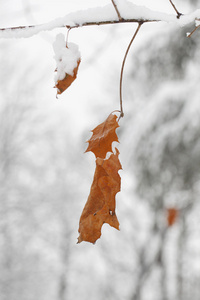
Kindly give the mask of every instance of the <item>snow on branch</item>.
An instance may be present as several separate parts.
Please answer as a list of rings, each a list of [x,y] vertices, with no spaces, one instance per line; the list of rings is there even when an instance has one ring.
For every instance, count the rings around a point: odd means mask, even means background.
[[[190,14],[186,15],[181,15],[178,19],[176,15],[163,13],[154,11],[143,6],[139,6],[125,0],[122,4],[120,1],[117,5],[117,8],[120,13],[120,20],[118,17],[115,10],[113,8],[113,3],[107,5],[103,7],[92,8],[71,13],[61,18],[56,19],[47,23],[39,25],[22,26],[7,28],[0,28],[0,38],[25,38],[30,37],[43,31],[50,31],[56,28],[60,28],[64,27],[69,29],[76,28],[84,26],[99,25],[113,24],[126,23],[132,23],[161,22],[159,21],[174,23],[180,26],[184,26],[196,21],[197,20],[200,19],[200,9],[197,10]]]

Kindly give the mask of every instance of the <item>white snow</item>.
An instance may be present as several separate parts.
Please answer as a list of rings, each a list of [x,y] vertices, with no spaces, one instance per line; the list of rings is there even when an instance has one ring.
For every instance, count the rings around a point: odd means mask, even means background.
[[[67,43],[67,48],[64,34],[61,33],[56,36],[56,40],[53,44],[55,55],[54,57],[56,61],[56,69],[57,71],[55,77],[55,83],[56,81],[64,79],[66,73],[72,76],[73,76],[74,72],[75,67],[76,68],[78,60],[80,60],[80,54],[79,50],[78,45],[77,45],[73,43]]]
[[[200,9],[198,9],[193,12],[187,15],[185,15],[181,16],[179,20],[178,19],[178,24],[183,27],[195,22],[195,20],[200,18]]]
[[[162,13],[160,12],[154,11],[144,6],[139,6],[132,3],[128,1],[118,1],[120,0],[116,1],[118,9],[122,17],[122,18],[127,19],[149,20],[153,20],[158,21],[163,20],[161,21],[171,22],[176,21],[176,15]]]
[[[196,20],[195,23],[196,28],[197,27],[200,26],[200,20]]]

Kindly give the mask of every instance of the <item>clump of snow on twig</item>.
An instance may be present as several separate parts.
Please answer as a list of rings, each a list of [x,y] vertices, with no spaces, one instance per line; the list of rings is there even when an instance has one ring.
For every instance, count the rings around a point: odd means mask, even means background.
[[[80,59],[80,54],[79,50],[78,45],[77,45],[73,43],[66,43],[64,34],[61,33],[56,36],[56,40],[53,44],[54,53],[55,53],[54,57],[56,61],[56,70],[55,83],[56,81],[64,79],[66,74],[68,74],[72,76],[74,75],[74,70],[77,66],[77,63]]]
[[[198,19],[199,20],[195,20],[195,25],[196,27],[200,26],[200,20]]]

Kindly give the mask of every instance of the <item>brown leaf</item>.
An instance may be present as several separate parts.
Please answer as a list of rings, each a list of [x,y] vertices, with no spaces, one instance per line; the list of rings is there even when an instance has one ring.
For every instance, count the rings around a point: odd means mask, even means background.
[[[168,226],[172,226],[176,221],[178,216],[178,210],[175,208],[168,208],[167,211],[167,222]]]
[[[80,62],[80,58],[77,63],[77,66],[74,68],[73,72],[73,76],[69,74],[66,73],[65,76],[65,78],[61,80],[58,80],[55,86],[57,89],[57,94],[61,94],[72,84],[75,79],[76,79],[79,66]]]
[[[108,152],[112,152],[112,142],[116,141],[117,142],[118,142],[118,138],[116,133],[115,131],[119,126],[117,120],[116,122],[117,117],[116,115],[110,114],[106,120],[102,123],[92,130],[93,134],[91,138],[88,141],[89,144],[87,150],[86,148],[86,152],[91,151],[96,155],[94,156],[101,158],[105,158],[107,153]]]
[[[101,235],[101,228],[104,223],[107,223],[111,226],[119,230],[119,223],[115,213],[115,198],[116,194],[120,191],[121,184],[121,180],[120,176],[117,172],[121,169],[121,165],[118,158],[119,152],[116,148],[116,154],[112,154],[108,159],[96,158],[96,168],[93,181],[88,199],[82,213],[79,224],[79,232],[78,243],[85,241],[95,243],[97,239],[99,239]]]

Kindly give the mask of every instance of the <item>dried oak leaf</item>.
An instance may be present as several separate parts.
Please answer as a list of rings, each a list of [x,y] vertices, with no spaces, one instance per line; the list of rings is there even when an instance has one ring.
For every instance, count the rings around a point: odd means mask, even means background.
[[[77,62],[77,66],[74,68],[73,72],[73,76],[69,74],[66,73],[64,79],[60,80],[58,80],[55,86],[57,89],[57,94],[61,94],[72,84],[75,79],[76,79],[79,66],[80,62],[80,58]]]
[[[168,208],[167,211],[167,222],[168,226],[170,226],[174,225],[175,221],[176,222],[178,215],[178,210],[175,208]]]
[[[116,133],[115,131],[119,126],[117,120],[117,116],[112,114],[110,114],[106,120],[102,123],[92,130],[93,135],[92,136],[88,141],[89,145],[85,152],[92,151],[95,155],[97,159],[97,157],[101,158],[105,158],[107,153],[108,152],[112,152],[112,144],[114,141],[118,142],[118,138]]]
[[[119,223],[117,217],[115,213],[115,198],[116,194],[120,191],[121,185],[121,180],[120,176],[117,172],[121,169],[121,165],[119,159],[118,160],[119,152],[116,148],[116,154],[112,153],[108,159],[96,158],[96,168],[93,181],[88,199],[83,210],[80,220],[79,225],[79,232],[78,243],[85,241],[95,243],[97,239],[99,239],[101,235],[101,229],[103,224],[107,223],[111,226],[119,230]]]

